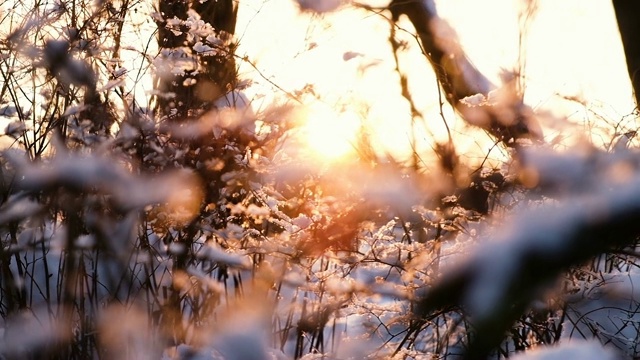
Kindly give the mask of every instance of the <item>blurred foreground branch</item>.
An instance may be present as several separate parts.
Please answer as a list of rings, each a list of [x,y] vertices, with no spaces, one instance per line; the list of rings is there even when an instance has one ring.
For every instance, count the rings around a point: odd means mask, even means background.
[[[537,209],[522,212],[510,220],[493,241],[481,243],[471,250],[472,255],[463,264],[444,271],[444,276],[418,302],[416,313],[422,318],[428,318],[432,313],[459,305],[469,318],[474,328],[465,359],[485,359],[500,345],[509,329],[537,297],[564,272],[602,254],[634,245],[640,233],[640,177],[636,176],[618,180],[607,177],[613,167],[632,164],[631,152],[624,154],[606,154],[599,152],[586,157],[573,154],[560,155],[552,151],[525,150],[524,157],[529,163],[536,173],[537,184],[548,194],[570,185],[570,195],[560,203],[547,204]],[[558,168],[563,168],[566,173],[559,175]],[[593,176],[587,180],[586,174],[604,174]]]

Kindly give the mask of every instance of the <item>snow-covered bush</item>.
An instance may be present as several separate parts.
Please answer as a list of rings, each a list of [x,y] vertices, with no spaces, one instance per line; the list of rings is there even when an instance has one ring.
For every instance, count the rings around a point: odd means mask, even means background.
[[[0,118],[4,123],[0,161],[0,358],[216,359],[359,358],[425,359],[507,357],[518,351],[517,359],[638,356],[637,238],[640,233],[640,156],[630,144],[635,133],[626,130],[619,143],[606,151],[585,143],[561,149],[536,138],[524,139],[502,117],[526,112],[524,103],[495,104],[481,93],[461,99],[460,106],[473,106],[474,115],[491,119],[487,128],[510,158],[495,166],[474,166],[456,151],[454,142],[435,145],[433,170],[379,155],[363,134],[356,156],[338,163],[316,165],[303,155],[295,138],[299,103],[292,101],[255,108],[236,69],[237,39],[232,35],[236,20],[224,19],[225,27],[209,23],[213,5],[233,1],[161,2],[155,12],[149,4],[110,1],[77,3],[74,11],[63,2],[22,4],[15,11],[25,11],[24,21],[2,18]],[[334,11],[348,4],[340,1],[297,1],[302,13]],[[161,32],[156,55],[150,48],[154,38],[148,37],[136,46],[123,41],[125,34],[153,34],[143,29],[150,24]],[[145,77],[155,77],[154,90],[143,96]],[[310,86],[285,97],[314,92]],[[129,16],[131,12],[145,14],[146,22]],[[540,349],[559,342],[558,348]]]

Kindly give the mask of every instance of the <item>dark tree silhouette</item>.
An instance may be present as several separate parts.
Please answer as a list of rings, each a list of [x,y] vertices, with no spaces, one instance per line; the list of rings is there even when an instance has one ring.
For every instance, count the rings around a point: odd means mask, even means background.
[[[640,70],[640,22],[637,20],[640,15],[640,3],[632,0],[612,0],[620,33],[624,49],[628,72],[632,83],[636,104],[640,104],[640,77],[638,73]]]

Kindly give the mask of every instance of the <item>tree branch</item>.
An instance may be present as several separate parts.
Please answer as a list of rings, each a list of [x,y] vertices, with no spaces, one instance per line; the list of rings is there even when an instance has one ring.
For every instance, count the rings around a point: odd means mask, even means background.
[[[432,0],[393,0],[389,6],[393,21],[398,21],[402,15],[406,15],[413,25],[422,44],[428,60],[432,66],[439,81],[445,92],[447,101],[454,107],[469,124],[481,127],[509,147],[515,146],[517,140],[526,138],[539,141],[542,136],[541,131],[533,116],[532,110],[522,102],[515,92],[514,84],[508,84],[502,88],[498,88],[489,81],[469,60],[458,42],[454,32],[445,21],[438,16],[435,5]],[[476,103],[464,99],[471,97],[481,100]]]

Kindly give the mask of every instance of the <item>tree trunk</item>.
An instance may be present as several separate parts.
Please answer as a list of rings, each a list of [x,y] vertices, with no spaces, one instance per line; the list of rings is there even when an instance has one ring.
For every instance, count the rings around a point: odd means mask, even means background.
[[[234,88],[237,76],[234,55],[236,45],[232,36],[235,30],[237,15],[237,0],[192,0],[160,0],[158,7],[162,18],[157,20],[158,30],[158,45],[161,50],[159,67],[155,86],[158,93],[157,110],[160,116],[171,121],[179,121],[192,117],[196,117],[213,105],[215,100]],[[208,174],[206,167],[198,168],[197,163],[202,163],[224,153],[222,145],[215,148],[205,145],[202,141],[211,141],[213,134],[203,134],[202,139],[197,141],[194,139],[184,144],[190,150],[182,160],[184,166],[195,170],[202,179],[202,184],[207,184],[205,205],[209,202],[217,203],[221,196],[220,191],[223,183],[220,179],[222,172]],[[183,324],[183,306],[180,286],[174,283],[169,292],[161,311],[160,325],[166,338],[175,345],[185,343],[187,336],[187,330]],[[195,221],[181,231],[177,239],[171,240],[183,245],[186,251],[174,256],[173,275],[185,273],[193,242],[197,238]],[[199,21],[190,10],[197,12],[203,23]],[[225,138],[226,142],[232,142],[232,138]],[[211,152],[215,150],[221,150],[216,154]]]
[[[156,83],[156,89],[159,93],[157,107],[161,115],[168,115],[172,119],[178,119],[197,114],[198,110],[208,106],[217,98],[233,88],[236,80],[236,69],[234,55],[236,45],[233,40],[237,17],[237,3],[232,0],[210,0],[202,2],[195,0],[191,2],[187,0],[160,0],[158,8],[163,19],[156,21],[158,28],[158,41],[164,66],[160,69]],[[195,10],[203,21],[211,27],[206,35],[189,33],[192,28],[184,22],[189,16],[189,9]],[[210,52],[203,52],[194,47],[197,42],[214,49]],[[181,73],[178,69],[185,69]]]
[[[613,0],[613,5],[624,49],[628,72],[633,87],[636,105],[640,104],[640,21],[638,21],[640,14],[640,2],[633,0]]]

